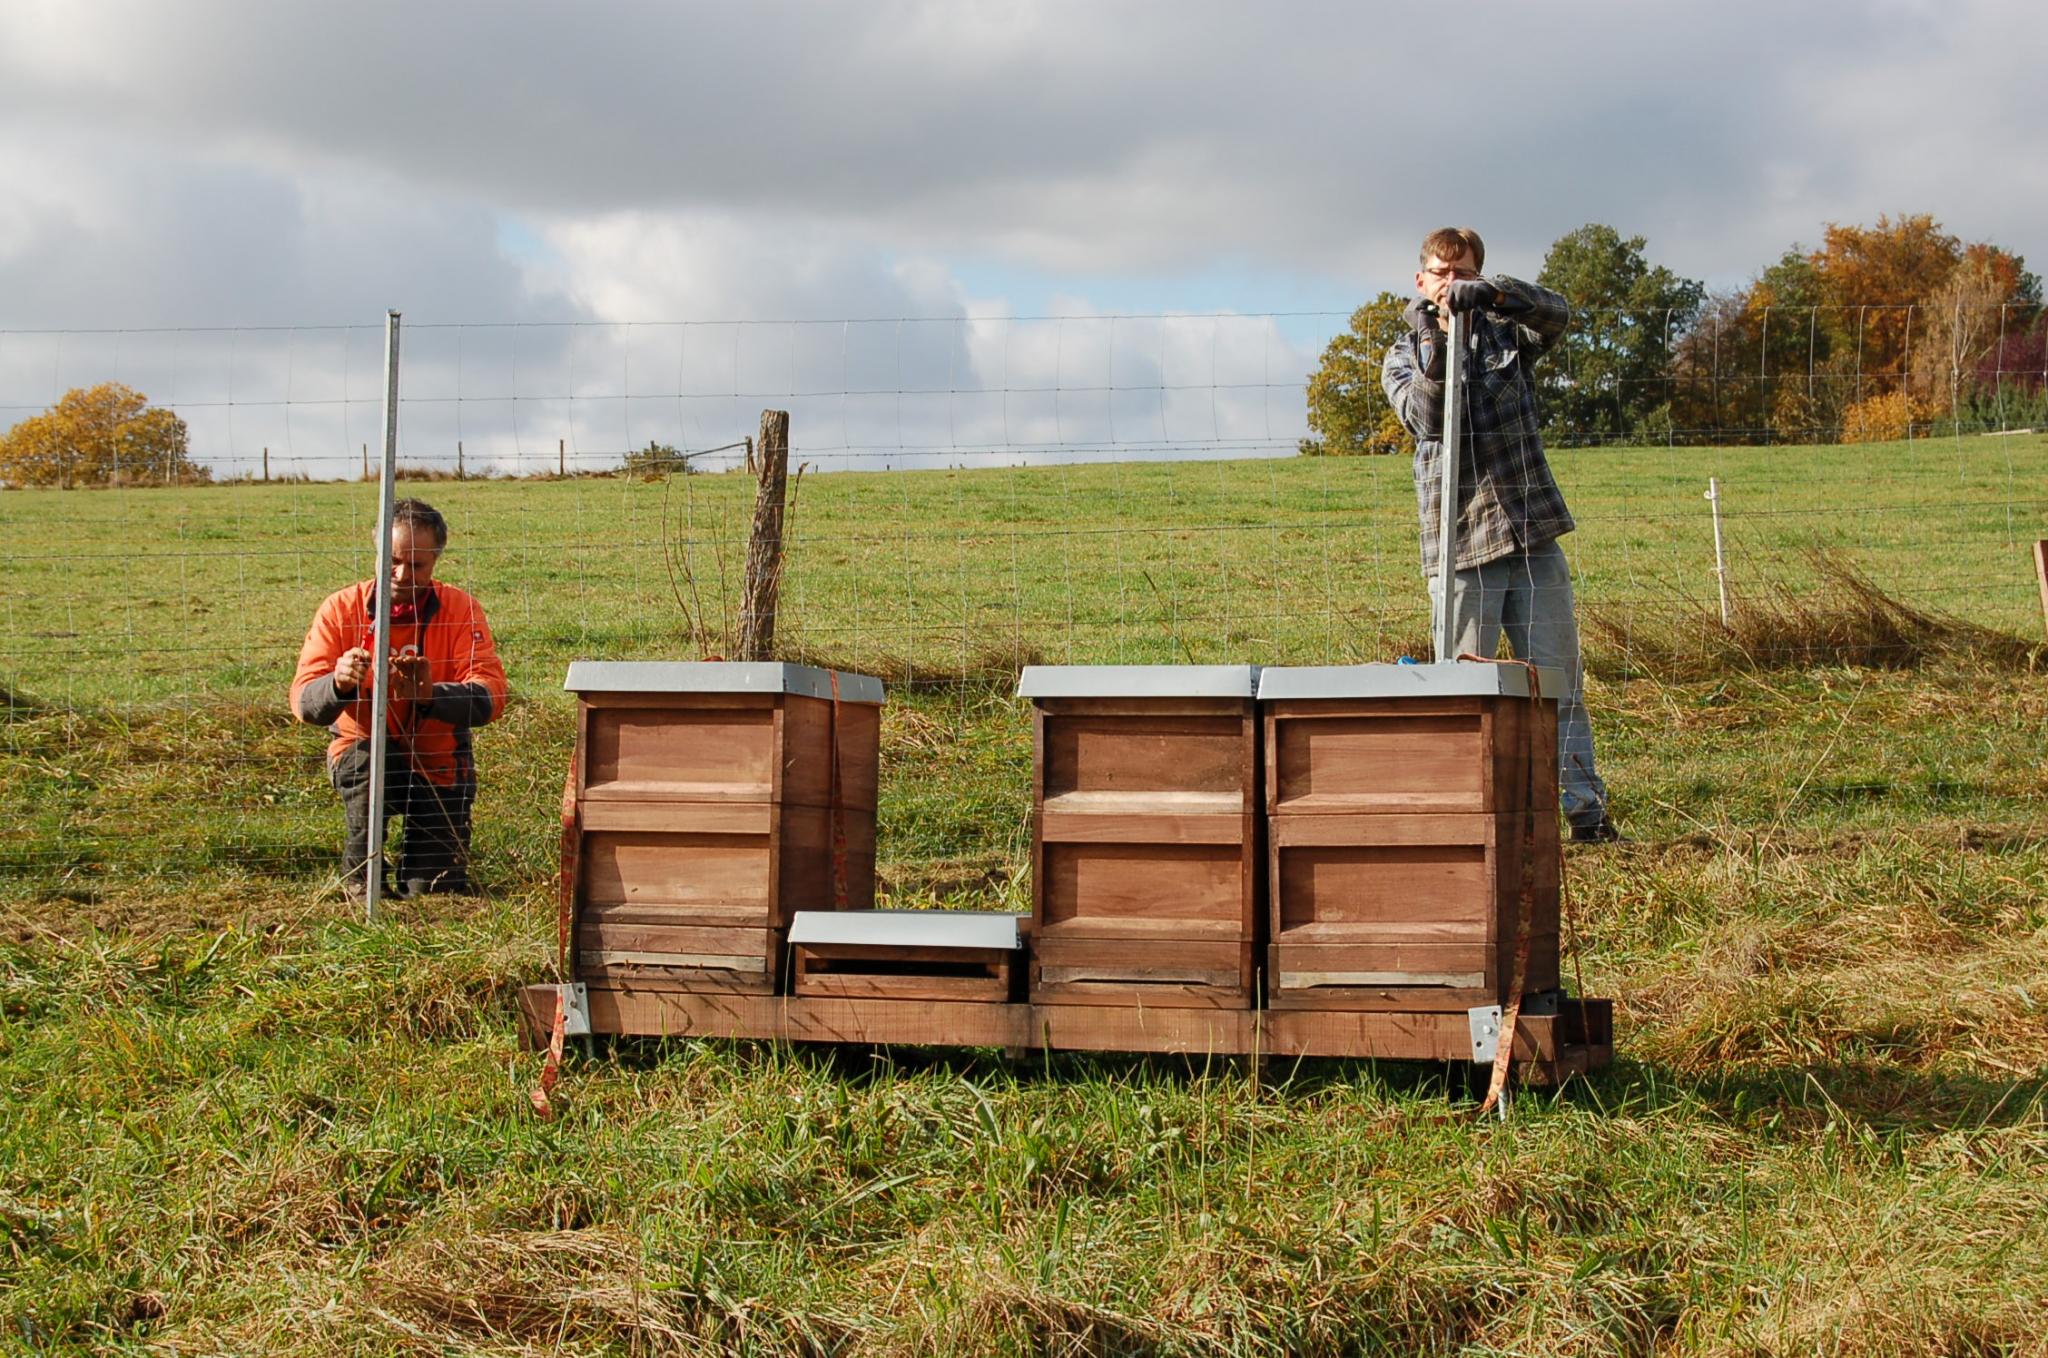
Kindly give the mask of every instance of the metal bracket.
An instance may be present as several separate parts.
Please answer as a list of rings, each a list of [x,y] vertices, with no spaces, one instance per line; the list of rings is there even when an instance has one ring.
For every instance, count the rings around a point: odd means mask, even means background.
[[[563,1031],[565,1037],[587,1037],[592,1035],[587,983],[572,983],[559,986],[565,1021]]]
[[[1474,1007],[1468,1010],[1468,1022],[1472,1047],[1471,1060],[1476,1063],[1491,1064],[1497,1055],[1503,1015],[1502,1006],[1496,1005]]]

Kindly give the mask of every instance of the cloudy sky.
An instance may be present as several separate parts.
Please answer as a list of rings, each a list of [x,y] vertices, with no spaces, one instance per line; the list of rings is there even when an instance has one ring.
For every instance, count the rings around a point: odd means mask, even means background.
[[[1589,220],[1648,236],[1651,258],[1717,286],[1736,283],[1826,223],[1915,210],[2048,264],[2048,163],[2037,143],[2048,118],[2048,11],[2035,0],[1485,4],[937,4],[121,3],[9,0],[0,23],[0,398],[15,409],[107,372],[169,389],[215,448],[221,408],[236,410],[235,455],[274,435],[287,408],[307,464],[363,434],[385,307],[406,313],[410,426],[443,442],[459,423],[489,459],[552,447],[565,420],[592,449],[655,437],[699,447],[747,424],[765,397],[807,408],[816,443],[942,454],[983,447],[1281,446],[1298,433],[1299,371],[1350,306],[1409,277],[1419,232],[1447,220],[1479,226],[1497,268],[1533,275],[1550,240]],[[29,334],[148,328],[177,329],[175,346],[137,336]]]

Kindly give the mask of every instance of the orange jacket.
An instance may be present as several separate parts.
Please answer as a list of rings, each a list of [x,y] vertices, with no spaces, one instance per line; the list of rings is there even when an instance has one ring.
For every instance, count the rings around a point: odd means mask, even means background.
[[[471,775],[469,730],[502,714],[508,695],[507,682],[484,611],[474,597],[452,585],[436,582],[418,607],[415,621],[393,623],[392,654],[425,654],[435,694],[430,702],[392,701],[387,723],[395,748],[410,747],[415,772],[444,787]],[[334,692],[334,672],[341,655],[355,647],[373,648],[374,581],[364,581],[331,594],[322,604],[305,639],[291,688],[290,705],[300,721],[326,726],[335,734],[327,753],[330,762],[350,746],[371,736],[373,674],[357,693],[344,698]]]

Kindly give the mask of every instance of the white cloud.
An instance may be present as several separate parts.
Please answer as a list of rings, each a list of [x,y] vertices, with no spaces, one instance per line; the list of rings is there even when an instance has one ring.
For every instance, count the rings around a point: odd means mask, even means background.
[[[2040,6],[2017,3],[1636,6],[1612,0],[1440,12],[1356,5],[831,3],[427,6],[380,0],[342,7],[79,0],[0,9],[0,324],[0,400],[50,399],[52,382],[102,375],[106,340],[47,341],[20,330],[125,326],[373,325],[388,305],[418,322],[685,322],[689,327],[420,331],[407,374],[423,441],[530,453],[569,436],[608,451],[645,432],[693,445],[751,421],[757,396],[817,404],[805,429],[840,427],[839,445],[898,451],[1120,443],[1143,422],[1201,425],[1208,399],[1159,393],[1215,349],[1221,374],[1214,415],[1217,443],[1268,441],[1273,393],[1315,357],[1315,336],[1281,337],[1269,321],[1175,322],[1144,343],[1099,321],[989,323],[966,278],[985,266],[1086,318],[1100,295],[1164,297],[1199,276],[1308,280],[1336,311],[1406,277],[1416,235],[1443,220],[1480,225],[1499,266],[1532,274],[1550,240],[1590,220],[1645,234],[1659,263],[1722,283],[1741,279],[1832,221],[1920,210],[2043,261],[2039,207],[2048,175],[2031,142],[2048,102],[2029,65],[2048,31]],[[234,340],[245,395],[260,372],[316,384],[312,335],[258,361],[248,335]],[[1111,366],[1119,392],[1092,415],[1080,394],[1048,411],[1030,385]],[[186,391],[221,389],[229,366],[214,341],[186,337],[176,381]],[[521,402],[481,399],[517,376]],[[345,452],[355,422],[318,441]],[[130,339],[122,363],[155,363]]]

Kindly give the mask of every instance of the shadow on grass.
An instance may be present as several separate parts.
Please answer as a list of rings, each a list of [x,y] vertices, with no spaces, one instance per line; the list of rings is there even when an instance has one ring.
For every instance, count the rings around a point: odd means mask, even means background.
[[[1703,1105],[1732,1123],[1767,1132],[1773,1125],[1804,1132],[1831,1122],[1858,1124],[1875,1132],[1933,1133],[2012,1126],[2038,1118],[2048,1095],[2048,1070],[2002,1080],[1956,1071],[1919,1072],[1874,1062],[1845,1062],[1741,1068],[1704,1076],[1654,1064],[1622,1061],[1611,1069],[1570,1083],[1550,1097],[1607,1112],[1643,1113],[1688,1105]]]

